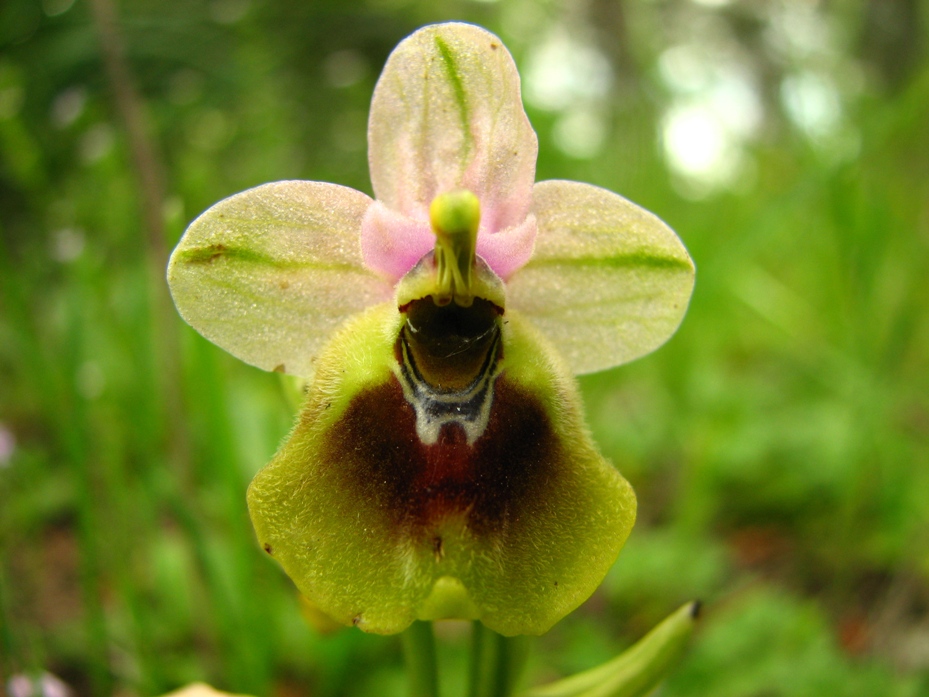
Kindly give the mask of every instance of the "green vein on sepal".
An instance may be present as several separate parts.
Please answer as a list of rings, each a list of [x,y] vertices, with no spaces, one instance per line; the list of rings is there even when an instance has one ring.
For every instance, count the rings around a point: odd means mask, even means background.
[[[567,266],[586,267],[595,266],[611,268],[627,268],[642,267],[688,271],[693,271],[693,266],[689,259],[678,257],[670,257],[645,254],[626,254],[614,256],[562,257],[546,259],[533,259],[527,264],[526,269],[547,266]]]
[[[281,259],[249,249],[240,247],[232,247],[221,244],[215,244],[202,247],[195,247],[182,250],[176,253],[175,262],[190,264],[209,264],[221,259],[233,262],[238,262],[262,265],[284,270],[295,269],[308,269],[324,271],[358,271],[357,267],[350,264],[326,263]]]
[[[519,697],[640,697],[649,693],[667,674],[684,652],[699,614],[700,602],[690,602],[678,609],[633,646],[615,658],[599,666],[556,682],[534,688],[522,693]]]

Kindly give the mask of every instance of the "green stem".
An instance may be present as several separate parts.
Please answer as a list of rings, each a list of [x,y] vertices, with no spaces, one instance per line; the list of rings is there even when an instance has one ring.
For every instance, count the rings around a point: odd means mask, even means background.
[[[409,677],[410,697],[438,697],[439,693],[435,641],[432,624],[428,622],[416,621],[401,635],[406,663]]]
[[[472,649],[469,697],[508,697],[512,694],[525,662],[528,645],[525,637],[506,638],[487,628],[479,622],[475,621],[472,626]]]

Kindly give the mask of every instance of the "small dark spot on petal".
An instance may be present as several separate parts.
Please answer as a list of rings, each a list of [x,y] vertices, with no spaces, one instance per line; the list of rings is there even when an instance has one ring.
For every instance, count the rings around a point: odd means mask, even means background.
[[[490,46],[491,50],[496,50],[499,46],[499,44],[495,43],[491,43]]]
[[[354,617],[353,616],[352,622],[353,626],[357,626],[362,620],[362,616],[363,615],[359,614]]]
[[[280,373],[285,373],[285,365],[283,364],[278,364],[273,370],[273,372]]]
[[[288,289],[290,285],[289,281],[285,280],[279,283],[279,285],[280,289],[284,290]]]
[[[437,561],[440,561],[444,557],[443,540],[441,536],[435,536],[432,541],[433,551]]]
[[[272,547],[269,543],[265,543],[263,546],[264,551],[268,554],[273,556],[273,551]]]
[[[554,586],[556,587],[560,586],[559,585],[558,581],[554,581]]]
[[[228,250],[226,246],[221,244],[215,244],[204,248],[191,250],[187,260],[191,263],[201,263],[210,264],[220,257],[224,255]]]

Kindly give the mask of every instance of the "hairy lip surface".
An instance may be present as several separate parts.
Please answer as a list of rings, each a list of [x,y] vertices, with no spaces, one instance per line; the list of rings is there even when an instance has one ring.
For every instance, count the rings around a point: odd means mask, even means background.
[[[359,393],[331,433],[324,461],[340,469],[346,485],[360,496],[370,497],[398,526],[423,539],[449,515],[463,514],[470,532],[479,535],[503,531],[509,521],[520,517],[524,503],[535,500],[534,491],[544,483],[550,487],[561,451],[544,410],[532,395],[507,381],[504,374],[498,379],[488,425],[482,436],[469,447],[463,429],[456,424],[445,424],[435,445],[424,445],[416,435],[415,411],[403,396],[403,390],[395,378]]]

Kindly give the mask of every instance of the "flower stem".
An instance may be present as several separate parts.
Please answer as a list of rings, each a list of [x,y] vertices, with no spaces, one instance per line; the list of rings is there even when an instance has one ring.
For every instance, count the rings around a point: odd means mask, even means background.
[[[438,697],[439,693],[435,641],[433,630],[431,622],[415,621],[401,636],[406,664],[409,677],[410,697]]]
[[[472,651],[470,673],[470,689],[467,697],[508,697],[512,694],[524,665],[528,647],[527,638],[522,636],[507,638],[487,628],[476,620],[472,625]]]

